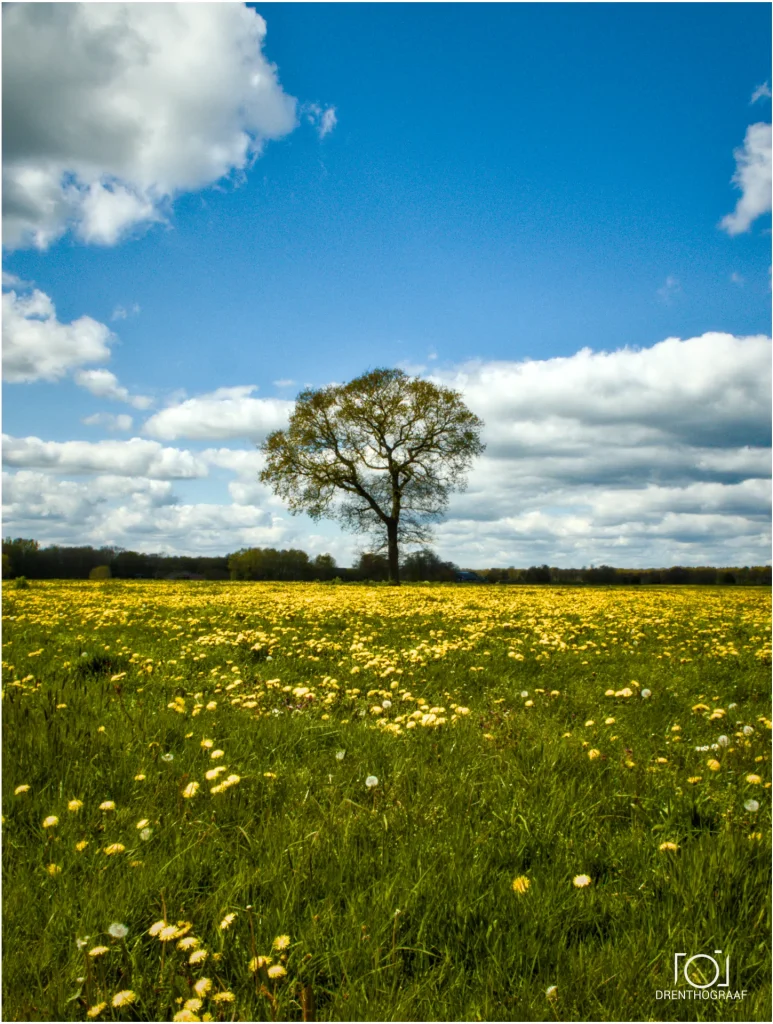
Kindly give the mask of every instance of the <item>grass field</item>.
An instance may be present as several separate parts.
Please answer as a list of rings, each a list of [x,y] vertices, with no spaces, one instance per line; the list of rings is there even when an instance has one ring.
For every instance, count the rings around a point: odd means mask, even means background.
[[[770,1020],[770,594],[759,589],[496,587],[126,582],[5,585],[3,679],[3,1020]],[[673,977],[673,956],[719,951],[730,956],[730,991],[746,991],[745,999],[656,1000],[656,990],[699,991]]]

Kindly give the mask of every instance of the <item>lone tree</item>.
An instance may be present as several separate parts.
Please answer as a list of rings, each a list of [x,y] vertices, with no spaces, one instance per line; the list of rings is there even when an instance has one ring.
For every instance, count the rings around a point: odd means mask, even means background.
[[[345,384],[300,392],[287,430],[274,431],[261,446],[267,462],[259,478],[286,501],[292,514],[307,513],[312,519],[333,518],[352,531],[379,533],[387,548],[390,582],[399,584],[399,543],[428,541],[432,522],[439,520],[447,507],[451,491],[462,489],[473,458],[485,448],[479,437],[483,422],[465,406],[458,392],[408,375],[397,369],[376,369]]]

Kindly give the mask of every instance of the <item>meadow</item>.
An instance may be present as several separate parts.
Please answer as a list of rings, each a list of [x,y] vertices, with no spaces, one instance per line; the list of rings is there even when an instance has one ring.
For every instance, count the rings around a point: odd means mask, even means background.
[[[565,588],[107,581],[5,584],[3,624],[3,1020],[424,1020],[770,1020],[770,593],[758,588]],[[674,980],[673,957],[718,951],[730,956],[730,989],[744,999],[657,1000],[657,990],[697,990]],[[696,961],[692,980],[710,983]]]

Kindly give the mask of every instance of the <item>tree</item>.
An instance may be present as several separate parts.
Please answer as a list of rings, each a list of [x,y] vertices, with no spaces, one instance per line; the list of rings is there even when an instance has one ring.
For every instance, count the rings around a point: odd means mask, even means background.
[[[345,384],[301,391],[287,429],[272,432],[261,447],[267,462],[259,477],[286,502],[292,514],[307,513],[312,519],[333,518],[350,530],[380,534],[386,546],[391,583],[399,584],[399,543],[424,542],[429,539],[431,524],[443,516],[452,491],[462,488],[473,458],[485,450],[479,436],[483,422],[465,406],[458,392],[408,375],[398,369],[376,369]]]
[[[442,561],[438,555],[428,548],[423,548],[410,554],[403,560],[401,568],[402,577],[407,580],[422,581],[454,581],[456,577],[457,567],[454,563]]]

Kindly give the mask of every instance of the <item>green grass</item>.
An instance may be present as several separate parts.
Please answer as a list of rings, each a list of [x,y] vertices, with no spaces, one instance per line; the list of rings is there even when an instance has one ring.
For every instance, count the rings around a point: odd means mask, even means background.
[[[684,588],[585,590],[550,588],[365,587],[324,585],[109,583],[42,583],[4,593],[3,992],[5,1020],[85,1020],[88,1007],[108,1001],[98,1019],[171,1021],[202,976],[213,981],[209,995],[187,1019],[270,1020],[322,1020],[768,1020],[770,1016],[770,810],[769,593],[759,590]],[[715,951],[731,956],[731,990],[747,990],[744,1001],[657,1001],[656,989],[673,989],[673,954]],[[191,966],[185,953],[147,933],[160,920],[190,922],[209,958]],[[420,701],[400,699],[406,692],[444,710],[444,724],[406,728]],[[287,971],[279,980],[248,968],[254,955],[272,955]],[[118,990],[133,990],[136,1001],[121,1009],[108,1005]],[[241,779],[222,793],[208,792],[231,772]],[[129,928],[125,940],[109,936],[111,921]],[[273,939],[290,935],[288,951],[272,951]],[[221,779],[206,781],[206,770],[227,764]],[[517,875],[531,883],[523,895],[512,890]],[[232,991],[234,1002],[212,1002],[212,993]],[[191,800],[181,794],[191,780],[201,784]],[[578,873],[593,879],[586,889],[571,884]],[[225,931],[218,924],[228,912],[238,915]],[[629,686],[632,697],[603,695]],[[148,818],[149,839],[135,825]],[[452,703],[470,709],[455,719]],[[370,709],[392,700],[379,717]],[[89,959],[98,944],[109,952]]]

